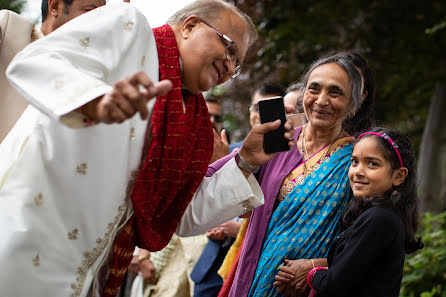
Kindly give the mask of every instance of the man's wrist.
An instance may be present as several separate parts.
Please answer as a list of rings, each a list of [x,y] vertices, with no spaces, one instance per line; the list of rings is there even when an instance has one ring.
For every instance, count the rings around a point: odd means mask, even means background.
[[[240,155],[240,151],[238,151],[235,156],[235,161],[238,167],[243,170],[250,173],[256,173],[259,169],[261,167],[257,167],[252,165],[245,161],[243,157]]]
[[[138,257],[138,263],[140,263],[146,260],[150,260],[150,254],[148,255],[143,255]]]

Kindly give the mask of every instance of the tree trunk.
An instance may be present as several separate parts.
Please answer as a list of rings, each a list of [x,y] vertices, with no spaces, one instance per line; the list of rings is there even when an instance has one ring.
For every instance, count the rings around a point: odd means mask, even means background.
[[[418,161],[419,193],[421,200],[422,211],[439,212],[446,210],[446,116],[446,84],[445,80],[446,76],[444,74],[440,81],[437,82],[425,127],[422,139]],[[440,59],[440,68],[442,73],[446,74],[446,58]]]

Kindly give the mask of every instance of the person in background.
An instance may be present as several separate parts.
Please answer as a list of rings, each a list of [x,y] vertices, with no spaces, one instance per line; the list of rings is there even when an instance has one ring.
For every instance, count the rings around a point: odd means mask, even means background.
[[[211,122],[214,129],[213,134],[214,132],[213,152],[210,164],[221,158],[225,156],[229,153],[229,138],[227,133],[225,129],[223,129],[223,114],[222,110],[221,105],[216,98],[208,94],[205,98],[206,104]]]
[[[303,113],[302,98],[302,88],[303,84],[300,82],[296,82],[292,84],[286,89],[286,93],[284,97],[284,103],[290,105],[295,106],[295,112],[293,113]]]
[[[288,87],[286,91],[287,92],[284,98],[284,104],[290,105],[295,107],[295,111],[291,114],[286,115],[288,118],[292,118],[294,128],[305,124],[305,116],[303,111],[302,100],[302,88],[303,84],[300,82],[295,82]]]
[[[105,5],[106,1],[104,0],[43,0],[41,5],[42,17],[42,25],[40,31],[45,35],[47,35],[55,30],[67,22],[77,17],[98,7]]]
[[[211,122],[214,129],[220,134],[223,129],[223,114],[221,105],[216,98],[208,94],[205,98],[206,104]]]
[[[72,19],[82,14],[105,4],[105,0],[43,0],[41,5],[42,15],[42,25],[40,29],[36,28],[34,24],[14,12],[7,10],[0,10],[0,73],[4,74],[8,65],[16,54],[30,43],[50,33],[63,24]],[[6,75],[2,75],[0,79],[0,118],[0,144],[17,121],[27,106],[26,102],[15,90],[6,79]]]
[[[251,103],[249,107],[249,112],[250,118],[249,116],[250,127],[254,127],[255,125],[260,123],[260,116],[257,102],[262,99],[278,96],[284,96],[285,94],[284,90],[280,86],[276,84],[270,83],[265,83],[259,88],[254,91],[251,98]],[[244,142],[242,141],[229,145],[229,151],[232,152],[236,148],[240,148]]]

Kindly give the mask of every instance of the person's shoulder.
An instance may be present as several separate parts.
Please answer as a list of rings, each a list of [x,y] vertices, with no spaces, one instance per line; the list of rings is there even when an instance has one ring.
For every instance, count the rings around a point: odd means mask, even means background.
[[[366,210],[360,217],[363,221],[371,226],[378,228],[399,229],[401,222],[400,218],[394,210],[388,207],[375,206]]]
[[[18,51],[22,50],[23,48],[31,42],[31,37],[35,24],[29,21],[25,18],[14,12],[9,10],[0,10],[0,47],[2,50],[0,53],[0,59],[6,61],[10,61]]]
[[[33,28],[35,26],[34,23],[33,23],[22,16],[12,11],[4,9],[0,10],[0,26],[3,32],[5,29],[9,24],[13,24],[14,27],[18,26],[19,27]]]
[[[107,16],[111,20],[119,21],[121,18],[128,19],[129,25],[123,29],[129,31],[132,27],[132,19],[141,20],[148,24],[148,23],[143,13],[133,4],[121,1],[110,1],[105,5],[97,8],[83,15],[95,14],[103,17]]]
[[[0,10],[0,19],[2,20],[7,19],[11,17],[24,18],[22,17],[18,14],[10,10],[5,9],[1,9],[3,10]]]

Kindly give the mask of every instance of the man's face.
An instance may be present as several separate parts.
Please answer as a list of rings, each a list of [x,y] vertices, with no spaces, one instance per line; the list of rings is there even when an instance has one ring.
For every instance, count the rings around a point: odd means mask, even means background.
[[[229,43],[224,40],[209,26],[204,23],[196,16],[189,16],[181,26],[181,36],[179,44],[179,50],[183,65],[183,82],[185,86],[191,93],[196,94],[200,93],[225,82],[234,74],[234,70],[236,66],[236,61],[228,61],[226,58],[226,47]],[[240,64],[242,63],[248,48],[249,40],[249,34],[245,23],[236,15],[229,11],[223,11],[220,15],[220,17],[213,20],[204,20],[217,30],[226,35],[235,43],[238,49],[238,59]]]
[[[289,92],[284,96],[284,104],[286,105],[290,105],[294,107],[295,107],[299,99],[300,101],[301,97],[301,91],[297,90]]]
[[[222,129],[223,117],[222,111],[220,105],[214,102],[206,102],[207,107],[209,114],[211,122],[215,130],[220,133]]]
[[[55,24],[54,29],[55,29],[61,26],[72,19],[82,14],[92,10],[98,7],[105,5],[105,0],[73,0],[72,4],[66,8],[65,3],[61,0],[61,4],[59,6],[58,16],[55,19]]]

